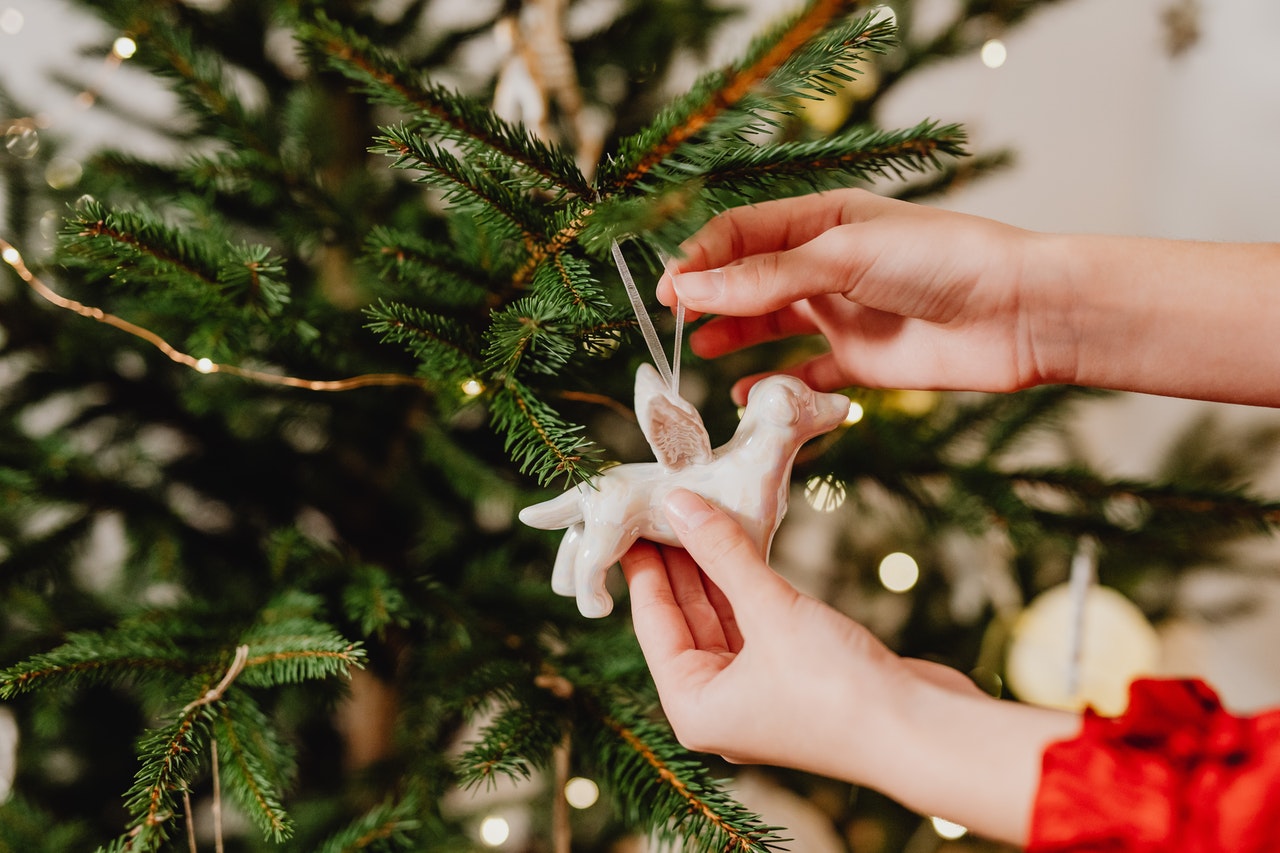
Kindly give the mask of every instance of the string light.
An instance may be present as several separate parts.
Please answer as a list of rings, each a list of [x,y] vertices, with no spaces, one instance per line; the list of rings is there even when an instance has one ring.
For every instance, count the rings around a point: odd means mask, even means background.
[[[895,552],[885,556],[881,561],[878,568],[879,579],[885,588],[893,592],[906,592],[913,588],[919,579],[919,567],[914,558],[904,552]]]
[[[850,426],[857,424],[863,419],[865,413],[862,405],[855,401],[850,400],[849,410],[843,422],[843,425]]]
[[[986,41],[981,48],[980,55],[981,60],[986,67],[993,69],[999,68],[1004,65],[1007,59],[1007,49],[1001,39],[993,38]]]
[[[483,393],[486,387],[478,379],[470,378],[463,382],[460,387],[463,394],[469,397],[474,397]]]
[[[481,822],[479,830],[481,842],[490,847],[499,847],[505,843],[510,836],[510,826],[507,820],[499,816],[488,816]]]
[[[583,777],[572,777],[565,785],[564,792],[566,800],[571,807],[582,810],[589,808],[597,802],[599,795],[599,788],[593,780]]]
[[[114,40],[111,48],[103,58],[103,68],[106,73],[113,73],[124,61],[134,57],[138,48],[137,41],[126,35],[121,35]],[[25,20],[20,11],[11,7],[0,11],[0,32],[9,35],[16,35],[22,30]],[[34,136],[36,126],[46,128],[55,123],[45,113],[35,117],[23,117],[12,120],[7,124],[10,131],[16,127],[29,127]],[[75,107],[82,110],[87,110],[95,104],[98,98],[98,90],[92,86],[78,92],[71,101]],[[17,156],[28,157],[35,153],[34,149],[27,155],[17,154],[11,146],[10,139],[6,137],[6,147]],[[55,185],[55,189],[62,188]]]
[[[934,830],[937,835],[946,840],[956,840],[967,834],[967,828],[959,824],[937,817],[931,817],[930,819]]]
[[[197,358],[179,350],[154,332],[97,308],[62,296],[51,289],[26,266],[19,251],[5,240],[0,239],[0,259],[13,268],[20,278],[39,296],[55,306],[118,329],[150,343],[173,361],[203,374],[222,373],[265,384],[277,385],[315,391],[337,392],[372,386],[414,385],[421,388],[426,384],[422,379],[400,374],[365,374],[337,380],[311,380],[290,376],[275,374],[234,365],[217,363],[206,357]]]
[[[833,512],[844,504],[847,494],[847,489],[844,483],[831,474],[826,475],[815,475],[806,482],[804,494],[807,503],[816,510],[820,512]]]
[[[4,134],[4,141],[5,149],[12,155],[20,159],[29,159],[35,156],[39,149],[40,143],[39,135],[36,128],[30,120],[18,120],[9,125]]]
[[[131,58],[135,55],[137,48],[136,42],[131,38],[127,36],[121,36],[114,40],[112,47],[111,55],[121,60],[126,60]]]

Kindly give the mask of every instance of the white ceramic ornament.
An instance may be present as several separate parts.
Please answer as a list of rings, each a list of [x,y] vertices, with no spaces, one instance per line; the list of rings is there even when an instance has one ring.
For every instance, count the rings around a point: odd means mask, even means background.
[[[791,467],[802,443],[841,424],[849,413],[849,398],[839,394],[815,392],[798,378],[776,374],[753,385],[739,427],[727,444],[713,450],[701,417],[694,407],[667,387],[651,364],[643,364],[636,374],[635,410],[642,429],[658,462],[620,464],[554,499],[524,508],[518,516],[523,523],[539,529],[566,529],[553,568],[552,589],[560,595],[575,596],[582,615],[596,619],[611,613],[613,602],[605,587],[606,573],[638,538],[673,546],[680,543],[662,511],[665,496],[676,487],[694,491],[728,512],[745,528],[761,554],[767,558],[770,543],[786,511]]]

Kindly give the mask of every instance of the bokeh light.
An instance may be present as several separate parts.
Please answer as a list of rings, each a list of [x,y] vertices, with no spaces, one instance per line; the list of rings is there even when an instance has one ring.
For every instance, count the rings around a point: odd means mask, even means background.
[[[879,579],[884,587],[893,592],[907,592],[915,586],[919,578],[919,568],[915,559],[903,552],[895,552],[887,555],[881,560],[878,570]]]

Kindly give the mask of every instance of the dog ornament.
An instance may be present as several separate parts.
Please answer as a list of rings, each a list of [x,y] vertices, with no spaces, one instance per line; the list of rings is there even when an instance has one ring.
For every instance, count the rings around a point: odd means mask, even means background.
[[[668,388],[652,365],[645,363],[637,370],[635,390],[636,415],[658,462],[619,464],[553,499],[526,507],[518,515],[522,522],[537,529],[566,529],[552,571],[552,589],[558,594],[576,598],[580,612],[591,619],[609,615],[614,604],[605,586],[606,573],[638,538],[676,547],[680,544],[663,511],[664,497],[675,488],[686,488],[703,496],[733,516],[745,529],[764,558],[787,508],[791,469],[801,444],[840,425],[849,414],[850,400],[841,394],[815,392],[799,379],[778,373],[761,380],[751,388],[743,415],[731,440],[714,450],[701,417],[692,405]]]

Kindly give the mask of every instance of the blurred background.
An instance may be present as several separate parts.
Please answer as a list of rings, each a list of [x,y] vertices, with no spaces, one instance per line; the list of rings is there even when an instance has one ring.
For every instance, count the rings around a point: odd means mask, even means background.
[[[1280,241],[1280,158],[1273,156],[1280,123],[1280,5],[1272,0],[1061,0],[1008,32],[991,31],[982,53],[946,60],[916,73],[881,103],[877,118],[882,126],[910,126],[924,116],[966,125],[975,149],[1009,148],[1014,164],[930,202],[1032,229],[1063,232],[1098,232],[1207,240]],[[0,85],[37,110],[39,126],[63,140],[58,158],[49,165],[49,184],[74,185],[80,159],[104,144],[143,156],[164,156],[171,142],[147,128],[167,123],[177,107],[172,94],[122,58],[90,49],[113,37],[102,25],[59,0],[0,0]],[[1280,704],[1280,549],[1268,538],[1251,538],[1231,551],[1229,564],[1207,563],[1181,575],[1175,606],[1155,626],[1159,648],[1153,672],[1207,677],[1232,709],[1244,712]],[[1173,446],[1201,427],[1204,442],[1243,443],[1248,435],[1280,425],[1280,414],[1269,410],[1125,394],[1077,405],[1063,427],[1022,452],[1052,458],[1068,451],[1118,478],[1158,479]],[[804,850],[827,850],[822,821],[780,788],[748,772],[738,779],[739,796],[774,821],[788,825]],[[821,590],[833,566],[803,559],[831,526],[811,502],[797,501],[777,552],[798,584]],[[667,84],[678,92],[705,63],[721,63],[739,54],[748,36],[777,11],[776,2],[742,4],[746,14],[724,27],[704,60],[685,57]],[[455,26],[492,17],[498,4],[437,0],[431,13]],[[1265,496],[1280,496],[1280,463],[1264,452],[1247,458],[1251,487]],[[927,31],[931,16],[944,22],[956,6],[949,0],[920,0],[913,5],[917,26]],[[465,56],[480,67],[495,61],[496,48],[479,41]],[[610,16],[610,3],[574,3],[583,15]],[[12,136],[0,157],[22,158],[24,140]],[[99,101],[127,105],[127,111],[100,109]],[[10,230],[0,207],[0,237]],[[52,242],[56,217],[42,235]],[[822,122],[820,104],[810,120]],[[188,3],[216,7],[219,0]]]

